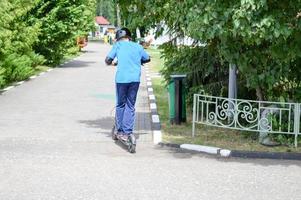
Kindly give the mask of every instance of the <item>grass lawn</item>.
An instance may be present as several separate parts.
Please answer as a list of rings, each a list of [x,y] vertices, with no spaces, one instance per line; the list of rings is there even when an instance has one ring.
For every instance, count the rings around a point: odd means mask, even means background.
[[[50,67],[43,65],[39,66],[38,66],[35,68],[34,75],[37,75],[41,73],[42,72],[43,72],[47,71]]]
[[[150,55],[151,56],[150,71],[153,72],[158,72],[162,69],[163,65],[163,59],[159,57],[161,56],[160,51],[159,49],[152,48],[148,48],[147,51]]]
[[[64,56],[63,61],[62,59],[61,63],[65,63],[64,62],[72,59],[76,57],[77,57],[83,53],[84,52],[78,50],[80,49],[76,46],[77,47],[73,47],[69,49],[68,50]]]
[[[180,125],[170,125],[169,120],[168,95],[167,90],[165,87],[163,78],[152,78],[153,89],[156,96],[158,111],[162,127],[163,137],[163,142],[171,143],[184,144],[182,143],[196,144],[213,146],[235,150],[265,151],[268,152],[301,152],[301,143],[298,148],[286,146],[268,147],[261,145],[258,141],[257,134],[252,132],[236,131],[228,129],[219,128],[202,125],[196,125],[196,135],[193,139],[192,134],[192,123],[191,125],[192,108],[187,108],[187,123]],[[159,72],[163,66],[163,62],[160,56],[160,50],[150,48],[147,50],[150,55],[152,60],[149,66],[151,72]]]

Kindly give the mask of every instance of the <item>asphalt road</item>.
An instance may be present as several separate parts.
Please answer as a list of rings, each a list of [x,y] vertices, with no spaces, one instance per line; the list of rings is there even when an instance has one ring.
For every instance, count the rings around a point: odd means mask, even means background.
[[[157,147],[152,145],[148,122],[148,113],[146,108],[141,110],[140,116],[143,116],[145,128],[140,126],[141,137],[136,154],[130,154],[118,143],[114,143],[110,137],[110,129],[112,125],[111,111],[114,106],[114,68],[105,66],[103,61],[110,47],[99,43],[90,43],[84,55],[65,65],[0,95],[0,200],[57,200],[66,199],[70,200],[127,199],[172,199],[247,200],[271,199],[276,200],[301,200],[301,161],[231,159],[221,159],[214,157],[181,152],[174,149]],[[139,92],[139,99],[147,99],[145,92]]]

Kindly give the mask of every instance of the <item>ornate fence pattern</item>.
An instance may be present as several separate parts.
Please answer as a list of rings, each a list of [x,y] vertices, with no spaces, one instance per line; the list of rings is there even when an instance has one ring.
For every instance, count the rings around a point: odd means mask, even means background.
[[[274,133],[281,134],[290,134],[295,136],[295,146],[297,146],[297,139],[300,134],[300,110],[301,104],[297,103],[274,102],[245,100],[241,99],[233,99],[196,94],[194,95],[193,112],[193,120],[192,135],[195,136],[195,125],[196,123],[219,127],[239,130],[260,132],[262,134]]]

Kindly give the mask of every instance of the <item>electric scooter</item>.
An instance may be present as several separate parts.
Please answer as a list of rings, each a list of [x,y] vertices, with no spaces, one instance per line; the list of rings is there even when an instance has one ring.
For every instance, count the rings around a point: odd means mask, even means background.
[[[127,139],[128,140],[123,139],[119,134],[117,134],[116,127],[115,123],[112,128],[112,139],[116,141],[118,140],[119,141],[122,143],[123,143],[123,145],[127,146],[129,152],[132,153],[136,153],[136,138],[134,134],[130,134]]]
[[[117,133],[115,121],[114,119],[114,124],[112,128],[112,139],[116,141],[118,140],[119,141],[125,145],[127,146],[129,152],[132,153],[136,153],[136,138],[134,134],[130,134],[127,138],[126,140],[121,137]],[[110,65],[116,66],[118,63],[118,61],[112,62],[113,60],[109,58],[107,58],[106,61],[107,64],[112,64]],[[145,63],[150,62],[150,59],[146,60],[141,60],[141,65],[143,65]]]
[[[136,139],[134,135],[135,134],[130,134],[127,139],[127,140],[124,139],[118,134],[117,133],[115,119],[114,122],[114,126],[113,124],[111,135],[112,133],[112,139],[116,141],[118,140],[119,141],[124,145],[127,146],[129,152],[131,153],[135,153],[136,151]],[[111,60],[111,65],[115,66],[117,65],[117,61],[113,62]]]

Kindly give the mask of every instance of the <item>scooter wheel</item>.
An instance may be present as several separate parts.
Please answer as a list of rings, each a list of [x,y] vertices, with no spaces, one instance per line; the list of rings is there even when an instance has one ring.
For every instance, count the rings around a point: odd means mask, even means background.
[[[114,140],[118,140],[117,135],[115,133],[115,126],[112,127],[112,133],[111,131],[112,136],[113,141]]]
[[[134,144],[132,144],[128,146],[128,151],[131,153],[136,153],[136,145]]]
[[[128,139],[128,143],[129,143],[128,147],[128,151],[131,153],[136,153],[136,139],[134,135],[130,135]]]

